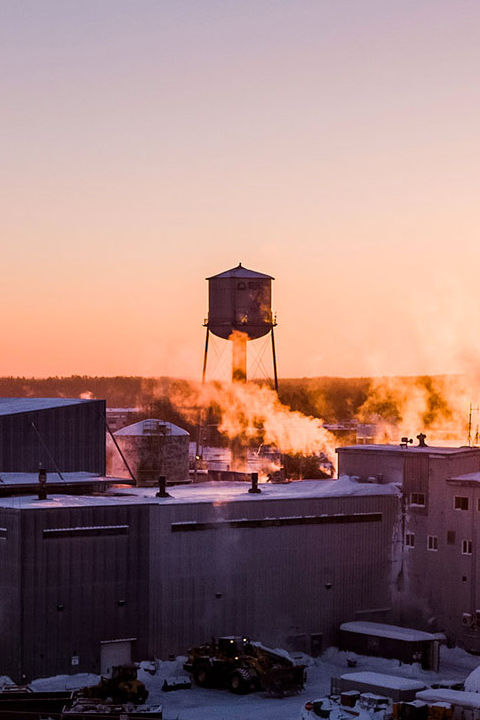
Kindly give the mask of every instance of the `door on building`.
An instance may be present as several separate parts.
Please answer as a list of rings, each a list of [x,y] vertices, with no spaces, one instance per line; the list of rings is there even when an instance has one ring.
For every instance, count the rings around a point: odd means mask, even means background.
[[[121,639],[105,641],[101,641],[100,670],[102,676],[111,676],[113,667],[119,665],[130,664],[132,661],[132,644],[136,638]]]

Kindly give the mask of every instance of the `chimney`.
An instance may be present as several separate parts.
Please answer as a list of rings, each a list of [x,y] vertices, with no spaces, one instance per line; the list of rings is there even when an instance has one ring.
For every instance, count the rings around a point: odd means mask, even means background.
[[[166,477],[162,475],[158,477],[158,483],[159,489],[157,493],[156,492],[156,497],[167,498],[167,497],[171,497],[169,493],[166,490]]]
[[[254,472],[252,473],[251,474],[251,486],[248,491],[250,493],[257,494],[261,493],[261,491],[258,487],[258,473]]]
[[[47,474],[45,468],[40,468],[38,478],[38,500],[47,500],[47,488],[46,490]]]

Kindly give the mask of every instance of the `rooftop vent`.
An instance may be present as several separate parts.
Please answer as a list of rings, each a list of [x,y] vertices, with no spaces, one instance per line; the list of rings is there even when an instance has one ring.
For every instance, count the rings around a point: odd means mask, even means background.
[[[418,440],[418,447],[427,447],[427,445],[425,441],[426,439],[426,435],[423,433],[419,433],[416,437]]]
[[[400,442],[401,447],[408,448],[408,445],[413,443],[413,439],[406,437],[402,437],[401,440],[401,444]]]

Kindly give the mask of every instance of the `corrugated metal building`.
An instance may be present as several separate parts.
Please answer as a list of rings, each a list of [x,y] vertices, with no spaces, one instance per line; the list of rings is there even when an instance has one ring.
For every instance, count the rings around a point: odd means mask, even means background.
[[[84,471],[105,475],[105,401],[58,398],[0,398],[0,472],[36,472],[41,464],[49,473],[57,470],[69,472]]]
[[[19,679],[72,671],[100,671],[104,648],[129,642],[137,659],[183,652],[191,645],[215,635],[244,633],[267,642],[285,644],[288,638],[303,642],[305,650],[323,634],[326,642],[332,642],[340,622],[355,619],[388,619],[391,605],[392,539],[398,514],[398,499],[389,486],[372,487],[346,481],[312,482],[263,487],[260,495],[249,494],[245,484],[218,483],[172,488],[172,498],[156,498],[153,490],[130,490],[123,496],[88,497],[60,496],[43,501],[30,497],[0,498],[0,616],[2,620],[2,648],[0,652],[0,673]]]

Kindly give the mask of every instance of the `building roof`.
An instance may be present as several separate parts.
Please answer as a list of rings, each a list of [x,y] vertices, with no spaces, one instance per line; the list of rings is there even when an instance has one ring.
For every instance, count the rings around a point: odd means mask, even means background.
[[[437,636],[426,632],[404,627],[386,624],[367,621],[354,621],[344,623],[340,625],[340,630],[369,636],[380,637],[410,642],[417,642],[422,641],[435,640]]]
[[[190,436],[187,431],[172,423],[158,419],[153,418],[151,419],[146,419],[119,429],[113,434],[120,436]]]
[[[423,690],[425,687],[425,683],[418,680],[374,672],[364,671],[348,673],[342,675],[341,678],[347,680],[364,684],[396,690]]]
[[[414,446],[410,445],[406,447],[399,444],[358,444],[360,445],[343,446],[336,449],[337,453],[345,451],[368,452],[398,453],[408,455],[412,454],[437,455],[447,456],[456,454],[472,452],[480,452],[480,448],[476,448],[467,446],[456,447],[440,446]]]
[[[422,700],[430,704],[440,702],[444,702],[463,707],[475,709],[480,708],[480,694],[476,692],[460,691],[443,688],[432,689],[424,690],[416,694],[417,699]]]
[[[49,479],[54,477],[53,473],[47,476],[47,486],[48,500],[40,501],[34,496],[0,497],[0,508],[5,507],[25,508],[29,509],[55,507],[82,507],[90,505],[159,504],[173,504],[226,503],[244,501],[248,502],[306,499],[316,499],[355,496],[393,496],[398,494],[398,490],[394,484],[369,484],[359,483],[347,476],[332,481],[314,480],[306,480],[283,484],[258,483],[262,493],[256,494],[249,493],[250,484],[245,482],[210,482],[170,486],[168,488],[169,498],[156,498],[157,488],[135,487],[125,486],[126,479],[107,477],[110,489],[98,496],[80,495],[54,495],[49,493]]]
[[[461,485],[477,487],[480,483],[480,472],[478,471],[476,472],[472,472],[448,478],[448,482],[449,482]]]
[[[70,406],[75,405],[92,402],[92,399],[64,398],[28,398],[0,397],[0,415],[6,415],[44,410]]]
[[[223,272],[205,279],[209,280],[216,279],[233,278],[256,279],[274,279],[272,276],[254,271],[243,267],[241,263],[235,267]]]
[[[55,487],[60,490],[69,487],[76,488],[80,485],[85,486],[89,485],[93,486],[109,484],[113,481],[97,474],[84,471],[78,472],[62,472],[61,475],[55,471],[47,472],[47,484],[49,488]],[[36,491],[39,485],[38,478],[38,472],[0,472],[0,494],[5,494],[19,492]]]

